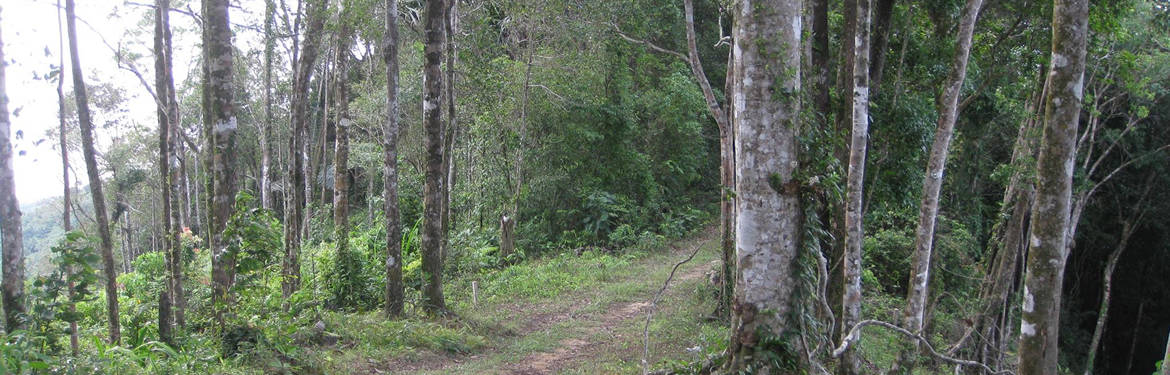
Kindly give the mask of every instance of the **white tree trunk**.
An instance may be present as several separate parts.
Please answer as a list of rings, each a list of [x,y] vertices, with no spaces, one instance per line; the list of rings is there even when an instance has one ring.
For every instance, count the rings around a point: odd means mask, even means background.
[[[1019,375],[1048,375],[1057,373],[1060,306],[1070,220],[1071,199],[1077,130],[1081,106],[1086,49],[1088,6],[1088,0],[1055,0],[1053,12],[1052,54],[1049,73],[1050,87],[1045,103],[1045,123],[1036,170],[1036,198],[1034,203],[1023,297],[1019,351]]]
[[[732,307],[733,321],[728,370],[739,371],[755,360],[754,355],[763,335],[771,335],[781,339],[796,326],[789,317],[794,301],[794,263],[800,250],[802,219],[799,192],[802,184],[794,178],[798,161],[796,132],[799,117],[800,71],[801,2],[797,0],[765,0],[756,2],[736,2],[733,53],[734,57],[733,122],[735,128],[737,209],[736,232],[736,284]],[[787,373],[797,369],[771,369],[763,372]]]
[[[957,37],[954,58],[948,78],[944,85],[940,103],[938,124],[931,150],[923,185],[923,191],[907,300],[907,305],[903,314],[902,326],[913,333],[921,334],[924,324],[924,314],[928,291],[935,226],[939,207],[939,199],[949,148],[958,114],[958,103],[966,73],[975,25],[983,0],[967,0],[960,22]],[[895,367],[898,373],[911,373],[920,343],[915,341],[900,353]]]

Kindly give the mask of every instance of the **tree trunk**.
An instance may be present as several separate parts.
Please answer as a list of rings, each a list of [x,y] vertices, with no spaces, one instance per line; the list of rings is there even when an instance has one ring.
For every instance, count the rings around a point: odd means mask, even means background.
[[[423,275],[425,279],[423,309],[432,314],[441,313],[446,310],[441,283],[442,269],[441,244],[445,235],[441,229],[443,162],[443,127],[441,116],[441,93],[443,85],[441,66],[446,35],[444,31],[445,0],[427,0],[425,23],[423,114],[423,122],[425,137],[424,145],[426,154],[423,200],[424,209],[421,242]]]
[[[3,271],[3,292],[2,301],[5,318],[5,330],[10,333],[24,327],[21,316],[26,312],[24,290],[24,262],[20,206],[15,194],[15,179],[13,165],[13,146],[10,138],[11,126],[8,110],[8,100],[4,65],[3,42],[0,36],[0,218],[4,218],[0,230],[2,235]]]
[[[881,85],[888,54],[888,46],[892,15],[896,0],[877,0],[875,6],[873,18],[873,39],[872,48],[870,54],[871,58],[870,63],[870,75],[871,91],[877,92]]]
[[[398,157],[397,144],[399,132],[398,114],[399,108],[397,99],[399,75],[399,64],[398,57],[399,45],[397,0],[386,0],[385,31],[382,52],[386,67],[387,83],[386,99],[387,117],[384,123],[383,133],[384,169],[384,217],[386,228],[387,258],[385,263],[386,271],[386,291],[385,312],[388,317],[397,317],[403,314],[403,296],[404,290],[402,276],[401,242],[402,234],[398,202]]]
[[[1095,359],[1106,324],[1108,320],[1109,307],[1111,299],[1112,277],[1122,254],[1128,246],[1128,242],[1132,235],[1138,228],[1145,215],[1147,204],[1146,199],[1153,186],[1152,182],[1156,174],[1149,174],[1145,182],[1145,187],[1141,196],[1131,209],[1132,215],[1122,217],[1122,226],[1119,243],[1109,257],[1103,275],[1103,285],[1102,298],[1099,308],[1098,317],[1087,355],[1084,375],[1093,375]]]
[[[503,215],[500,220],[499,251],[499,255],[500,259],[506,261],[513,254],[515,245],[514,230],[514,223],[513,219],[506,215]]]
[[[928,291],[935,227],[939,206],[939,200],[948,153],[959,110],[958,105],[962,87],[965,78],[975,25],[983,0],[967,0],[962,14],[956,39],[956,45],[951,68],[940,99],[939,118],[935,136],[930,153],[926,173],[924,178],[918,225],[906,307],[903,313],[902,327],[914,333],[922,333],[924,325],[924,312]],[[916,339],[899,354],[895,368],[902,373],[908,374],[912,372],[920,345]]]
[[[299,54],[293,86],[291,101],[291,128],[289,154],[292,165],[290,169],[291,185],[285,188],[286,194],[291,191],[286,204],[287,215],[285,222],[285,254],[282,264],[282,295],[287,298],[300,287],[300,265],[299,260],[303,222],[305,218],[306,191],[307,187],[305,168],[305,138],[309,119],[308,106],[309,86],[317,56],[324,24],[325,11],[323,0],[309,0],[306,8],[307,20],[306,37]]]
[[[349,119],[347,83],[349,56],[352,43],[352,25],[347,19],[352,16],[348,10],[350,4],[346,1],[342,1],[342,10],[339,16],[340,25],[336,53],[335,103],[336,107],[333,200],[333,217],[335,241],[337,247],[335,269],[345,271],[336,275],[343,278],[345,273],[358,271],[345,268],[357,263],[349,253],[349,178],[348,170],[349,140],[348,130],[352,121]],[[355,285],[347,284],[349,280],[334,280],[342,283],[341,293],[350,293]],[[340,303],[344,298],[336,298]]]
[[[260,175],[259,186],[261,206],[266,209],[270,209],[272,205],[270,168],[271,170],[273,126],[274,117],[273,110],[273,98],[272,79],[276,40],[274,33],[276,5],[274,0],[265,0],[266,8],[264,24],[264,71],[263,75],[264,93],[264,122],[261,126],[260,137],[261,158],[260,163]]]
[[[1049,75],[1050,87],[1045,103],[1045,126],[1036,169],[1036,198],[1034,203],[1023,301],[1019,350],[1019,375],[1057,374],[1059,321],[1064,268],[1067,258],[1067,247],[1075,144],[1082,97],[1083,77],[1085,66],[1088,2],[1084,0],[1055,1],[1053,13],[1052,56]]]
[[[65,233],[72,231],[71,207],[71,191],[69,175],[70,168],[68,154],[65,96],[63,88],[64,80],[64,36],[59,34],[59,66],[62,71],[57,78],[57,84],[59,127],[59,144],[61,155],[63,184],[62,207],[62,227]],[[70,346],[72,355],[77,356],[79,352],[79,337],[77,320],[70,320]],[[67,284],[67,299],[73,301],[75,284],[70,280]],[[58,0],[58,30],[62,29],[61,20],[60,0]],[[76,312],[76,303],[70,302],[68,306],[70,313]],[[0,116],[7,116],[7,107],[0,107]],[[0,61],[3,61],[2,52],[2,42],[0,42]],[[67,275],[73,273],[74,269],[66,269]],[[0,105],[6,105],[6,101],[0,98]],[[4,84],[0,81],[0,90],[4,90]],[[3,68],[0,68],[0,76],[3,76]],[[0,97],[7,98],[1,93]]]
[[[721,225],[720,246],[722,255],[722,293],[716,309],[719,315],[728,314],[734,287],[733,268],[734,245],[732,233],[734,229],[733,217],[734,213],[734,147],[730,122],[725,109],[718,102],[703,69],[698,49],[694,21],[693,0],[685,0],[684,5],[688,51],[687,58],[694,77],[701,89],[708,108],[718,127],[720,140],[720,221]]]
[[[167,277],[167,290],[176,290],[181,283],[180,272],[174,272],[180,263],[176,256],[179,255],[177,237],[171,235],[177,232],[177,223],[171,220],[174,215],[171,164],[171,130],[173,121],[169,103],[171,85],[170,68],[168,61],[165,34],[169,32],[169,0],[156,0],[155,7],[154,51],[155,57],[155,85],[159,143],[159,164],[162,213],[161,223],[165,245],[163,250],[166,259]],[[169,344],[171,327],[177,320],[170,307],[174,304],[172,295],[177,294],[164,292],[159,302],[159,327],[160,337],[166,336]]]
[[[845,243],[843,268],[845,289],[843,298],[842,319],[842,327],[851,327],[859,322],[861,317],[862,290],[861,286],[863,230],[863,195],[864,173],[868,136],[869,114],[869,76],[871,0],[855,0],[857,6],[856,11],[853,57],[852,130],[847,179],[845,222]],[[856,350],[847,350],[843,354],[839,373],[851,375],[861,373],[859,356]]]
[[[798,302],[794,274],[801,241],[803,219],[800,198],[801,182],[795,178],[798,150],[796,133],[799,121],[800,39],[801,2],[797,0],[764,0],[756,3],[736,2],[733,31],[735,58],[734,65],[733,122],[736,133],[736,234],[737,264],[731,341],[728,350],[727,371],[741,371],[761,358],[754,358],[764,339],[790,340],[787,335],[797,328],[790,314]],[[806,371],[808,365],[797,359],[795,368],[765,369],[762,373],[792,373]],[[789,342],[781,346],[792,351],[778,355],[798,358],[798,343]]]
[[[225,236],[228,221],[232,215],[236,191],[235,138],[237,123],[235,112],[231,34],[229,19],[228,0],[203,0],[203,33],[204,73],[208,84],[204,89],[204,128],[207,133],[211,173],[211,199],[209,231],[211,236],[213,301],[223,306],[216,309],[216,318],[222,330],[224,325],[223,315],[230,303],[229,295],[235,276],[235,254],[228,249],[229,241]]]
[[[455,82],[456,74],[456,47],[454,42],[458,0],[447,0],[446,13],[444,19],[444,30],[448,37],[445,44],[446,56],[446,77],[444,89],[447,108],[447,120],[443,134],[443,162],[442,167],[443,175],[441,208],[440,212],[442,237],[441,250],[441,259],[446,259],[449,248],[448,238],[450,230],[451,193],[454,187],[454,166],[453,151],[456,126],[457,127]]]
[[[1103,284],[1102,299],[1099,306],[1098,315],[1086,360],[1083,373],[1086,375],[1093,375],[1094,364],[1096,356],[1108,317],[1111,294],[1112,280],[1113,273],[1120,259],[1120,256],[1127,246],[1130,236],[1133,232],[1135,226],[1129,221],[1124,221],[1121,235],[1121,239],[1114,251],[1109,256],[1103,275]]]
[[[170,276],[174,283],[170,295],[173,305],[174,322],[180,326],[185,326],[186,301],[183,284],[183,263],[182,259],[183,251],[179,235],[187,221],[180,212],[184,201],[178,196],[182,195],[184,177],[182,155],[183,150],[181,114],[178,104],[176,91],[174,87],[172,35],[169,24],[169,11],[163,14],[163,38],[165,54],[166,82],[168,96],[167,101],[169,125],[167,132],[169,173],[166,182],[166,189],[170,189],[170,215],[171,231],[167,235],[172,242],[169,268]]]
[[[90,116],[87,95],[77,45],[77,35],[73,0],[66,0],[66,20],[69,39],[74,90],[76,100],[84,158],[86,164],[95,218],[101,242],[101,253],[105,278],[107,313],[109,324],[109,342],[116,344],[120,342],[119,308],[117,295],[116,272],[112,248],[113,247],[101,178],[97,163],[94,142],[93,126]]]

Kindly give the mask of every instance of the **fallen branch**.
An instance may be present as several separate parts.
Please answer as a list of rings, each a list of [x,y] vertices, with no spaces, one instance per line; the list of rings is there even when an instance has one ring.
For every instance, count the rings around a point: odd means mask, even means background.
[[[994,375],[1015,375],[1011,370],[1003,370],[997,371],[985,364],[980,362],[955,358],[939,353],[927,339],[919,334],[914,333],[890,323],[876,320],[864,320],[853,326],[848,332],[840,346],[833,351],[832,356],[837,359],[848,349],[850,345],[858,340],[861,328],[870,325],[874,325],[884,327],[921,342],[928,350],[931,355],[945,362],[961,366],[978,367]]]
[[[712,239],[708,239],[696,245],[694,249],[687,258],[675,264],[660,290],[656,294],[647,313],[646,320],[643,332],[643,353],[641,361],[642,365],[642,371],[643,375],[649,375],[649,329],[655,308],[665,292],[680,266],[692,260],[701,248],[712,241]]]

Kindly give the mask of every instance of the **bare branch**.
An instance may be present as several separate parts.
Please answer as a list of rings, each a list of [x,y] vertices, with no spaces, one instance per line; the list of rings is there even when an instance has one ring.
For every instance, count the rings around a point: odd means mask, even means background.
[[[865,320],[858,323],[852,327],[840,346],[832,352],[834,358],[840,357],[848,348],[848,347],[859,339],[860,329],[866,326],[872,325],[884,327],[911,338],[919,341],[926,347],[931,355],[945,362],[961,366],[978,367],[994,375],[1015,375],[1011,370],[1003,370],[997,371],[985,364],[980,362],[955,358],[939,353],[927,339],[919,334],[916,334],[890,323],[876,320]]]
[[[648,310],[645,324],[643,332],[643,353],[641,361],[642,365],[643,375],[649,374],[649,329],[655,308],[662,298],[663,294],[668,287],[679,267],[693,259],[701,248],[712,241],[712,239],[707,239],[697,245],[688,257],[674,265],[668,277],[661,288],[656,294]]]

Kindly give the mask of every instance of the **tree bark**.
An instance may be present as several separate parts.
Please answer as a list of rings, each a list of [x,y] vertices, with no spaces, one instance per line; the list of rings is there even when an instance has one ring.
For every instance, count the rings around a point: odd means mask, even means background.
[[[736,246],[737,264],[731,341],[728,350],[727,371],[741,371],[760,358],[754,358],[764,338],[788,339],[784,337],[798,327],[789,315],[797,301],[794,263],[800,250],[803,220],[800,198],[801,182],[795,178],[798,159],[797,131],[799,120],[801,5],[800,0],[763,0],[755,3],[737,2],[734,9],[733,44],[734,56],[733,122],[736,133]],[[800,372],[807,365],[798,360],[795,368],[765,369],[762,373]],[[778,353],[783,356],[799,357],[796,343],[789,343],[792,353]]]
[[[72,231],[71,207],[71,191],[69,175],[70,166],[68,152],[65,95],[63,90],[64,80],[64,36],[59,34],[59,66],[62,70],[57,78],[58,113],[59,121],[58,127],[59,142],[62,164],[63,189],[62,202],[62,227],[65,233]],[[79,353],[79,337],[77,321],[73,319],[70,323],[70,343],[71,353],[76,357]],[[72,302],[75,285],[71,280],[67,285],[68,297]],[[62,29],[61,20],[60,0],[58,0],[58,30]],[[70,302],[68,308],[71,313],[76,312],[76,304]],[[0,107],[0,116],[7,116],[6,107]],[[2,42],[0,42],[0,61],[3,61],[2,52]],[[0,98],[0,105],[5,105],[6,101]],[[0,81],[0,90],[4,90],[4,84]],[[68,269],[66,274],[71,274],[74,270]],[[0,76],[4,69],[0,66]]]
[[[399,75],[399,62],[398,58],[399,44],[397,0],[386,0],[385,31],[383,43],[383,59],[386,66],[387,84],[386,106],[387,112],[383,130],[384,172],[384,211],[386,230],[387,256],[385,264],[386,270],[386,299],[384,308],[387,317],[397,317],[403,314],[403,296],[404,290],[402,278],[401,240],[402,234],[398,201],[398,158],[397,143],[399,132],[398,114],[399,108],[397,99]]]
[[[1055,0],[1053,12],[1052,56],[1049,75],[1050,89],[1045,100],[1045,125],[1036,172],[1036,199],[1034,204],[1023,301],[1019,350],[1019,375],[1057,374],[1058,366],[1058,341],[1061,297],[1065,263],[1067,259],[1067,238],[1070,221],[1070,206],[1075,146],[1082,96],[1086,49],[1088,1],[1084,0]]]
[[[77,37],[74,0],[66,0],[66,20],[69,39],[74,90],[78,113],[84,159],[86,164],[95,218],[101,242],[101,253],[105,278],[107,316],[109,323],[109,342],[116,344],[120,342],[119,306],[117,297],[116,270],[112,250],[113,246],[102,183],[97,163],[92,121],[89,113],[88,100],[77,45]]]
[[[350,49],[352,45],[352,25],[348,20],[351,15],[348,11],[349,2],[343,0],[339,21],[340,25],[336,52],[335,105],[336,106],[333,197],[333,217],[335,241],[337,247],[335,267],[340,270],[351,265],[349,250],[349,177],[348,170],[349,140],[348,130],[352,121],[348,117],[348,86],[347,81]],[[345,285],[342,292],[347,294],[355,285]],[[348,280],[340,281],[344,284]]]
[[[456,72],[456,47],[454,42],[458,0],[447,0],[446,12],[444,19],[444,29],[447,36],[445,47],[446,71],[446,78],[444,87],[447,110],[447,120],[443,134],[443,160],[442,169],[443,173],[441,209],[441,230],[443,234],[441,246],[441,259],[446,259],[449,248],[448,238],[450,230],[451,202],[451,196],[454,186],[454,158],[453,150],[457,125],[455,84]]]
[[[23,238],[21,228],[21,211],[15,193],[15,179],[13,165],[13,146],[10,138],[11,126],[8,110],[8,97],[6,89],[5,64],[2,36],[0,39],[0,218],[3,218],[3,223],[0,227],[3,259],[2,302],[4,311],[6,333],[25,328],[21,317],[26,313],[24,290],[24,269]]]
[[[173,244],[170,249],[172,261],[169,265],[169,271],[174,282],[170,295],[173,305],[174,322],[180,326],[185,326],[186,301],[183,283],[183,263],[182,259],[183,251],[179,236],[188,221],[180,211],[186,198],[180,199],[183,191],[183,185],[186,178],[184,171],[181,113],[178,106],[177,95],[174,85],[172,35],[169,23],[169,11],[163,15],[163,38],[167,78],[165,82],[167,89],[167,101],[169,125],[167,131],[169,174],[166,188],[170,190],[170,213],[171,231],[168,235]]]
[[[857,6],[856,11],[853,57],[852,129],[847,178],[845,222],[845,246],[843,268],[845,289],[843,298],[842,319],[842,327],[850,327],[858,323],[861,317],[862,290],[861,286],[863,230],[863,195],[864,173],[868,136],[869,114],[869,76],[871,0],[855,0]],[[859,356],[856,350],[847,350],[843,354],[839,373],[852,375],[861,373]]]
[[[299,259],[306,198],[307,186],[305,170],[305,140],[309,117],[308,109],[309,93],[309,86],[318,52],[324,25],[325,10],[323,0],[309,0],[306,7],[307,19],[306,35],[297,64],[291,100],[292,111],[289,153],[292,164],[290,170],[292,186],[286,187],[285,192],[291,191],[286,207],[287,213],[285,223],[285,254],[282,264],[282,295],[287,298],[300,287],[300,264]]]
[[[443,163],[443,126],[441,116],[441,93],[443,85],[443,77],[441,66],[446,35],[444,30],[445,0],[427,0],[425,23],[423,115],[423,122],[425,137],[424,143],[426,159],[423,198],[424,209],[421,242],[423,275],[425,279],[423,309],[432,314],[442,313],[446,310],[441,283],[442,266],[441,247],[444,235],[441,226]]]
[[[870,71],[871,89],[876,93],[880,88],[884,74],[885,67],[888,54],[888,46],[892,15],[896,0],[877,0],[874,11],[873,20],[873,39],[872,48],[870,54],[871,58]]]
[[[939,117],[935,137],[931,149],[925,176],[913,257],[906,308],[903,313],[903,328],[920,335],[924,326],[924,312],[927,299],[935,227],[939,206],[939,200],[947,158],[952,137],[959,110],[958,103],[966,73],[974,29],[983,0],[967,0],[960,21],[952,65],[940,99]],[[902,373],[908,374],[912,372],[920,345],[916,340],[900,353],[895,368]]]
[[[235,112],[233,76],[233,51],[229,19],[228,0],[203,0],[203,39],[204,69],[207,85],[204,89],[204,125],[208,142],[211,173],[211,199],[209,231],[211,236],[213,300],[216,305],[216,317],[221,329],[224,329],[224,314],[230,304],[230,290],[234,282],[236,264],[234,253],[228,249],[229,241],[225,236],[228,221],[232,215],[236,191],[235,138],[237,123]]]
[[[179,245],[172,233],[176,233],[175,227],[177,223],[171,221],[174,211],[172,198],[170,163],[170,138],[172,123],[169,101],[170,93],[169,76],[171,69],[167,62],[167,50],[164,36],[169,30],[168,20],[170,7],[169,0],[156,0],[155,5],[154,53],[155,61],[155,87],[159,142],[159,156],[158,163],[161,185],[162,214],[161,223],[165,245],[163,250],[166,259],[167,277],[167,290],[174,290],[181,281],[176,277],[180,274],[172,272],[179,263],[175,256],[180,253],[175,248]],[[176,321],[171,308],[173,304],[172,293],[163,292],[159,301],[159,328],[160,337],[165,336],[169,344],[171,327]]]
[[[733,195],[735,174],[733,142],[730,121],[726,111],[717,100],[703,69],[698,49],[694,21],[693,0],[685,0],[684,5],[688,51],[687,58],[694,77],[702,91],[709,110],[718,127],[720,140],[720,221],[721,225],[720,244],[722,256],[722,289],[717,311],[721,315],[729,312],[731,297],[734,292],[733,262],[734,252],[733,232],[734,199]]]
[[[272,139],[274,117],[273,110],[273,98],[272,79],[275,54],[276,37],[274,33],[276,5],[274,0],[265,0],[266,10],[264,24],[264,71],[263,75],[264,87],[264,122],[261,126],[260,137],[260,145],[261,151],[259,187],[261,204],[263,208],[268,209],[272,208],[271,183],[272,178],[270,174],[272,154]]]

